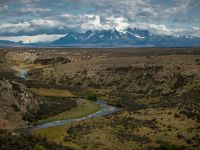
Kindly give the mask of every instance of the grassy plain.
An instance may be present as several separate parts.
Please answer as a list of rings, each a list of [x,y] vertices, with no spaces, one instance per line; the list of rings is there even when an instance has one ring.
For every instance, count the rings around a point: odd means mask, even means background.
[[[54,89],[52,88],[53,89],[41,88],[31,88],[32,91],[37,94],[41,96],[45,96],[52,97],[50,96],[55,97],[74,97],[74,94],[67,90]]]
[[[98,106],[89,101],[73,97],[77,95],[84,98],[84,93],[93,92],[97,94],[99,98],[106,99],[110,104],[123,107],[124,111],[114,114],[108,116],[91,119],[71,124],[68,126],[61,126],[44,129],[39,129],[34,132],[35,136],[39,134],[51,140],[64,145],[71,145],[76,149],[80,148],[90,150],[96,149],[101,150],[107,149],[112,150],[154,149],[157,149],[162,143],[172,144],[183,149],[200,150],[199,124],[200,120],[200,100],[200,52],[199,48],[145,48],[125,49],[127,48],[111,49],[107,48],[103,49],[66,49],[37,49],[31,53],[22,50],[19,52],[21,57],[17,56],[16,53],[10,52],[9,56],[11,55],[18,60],[23,60],[27,55],[27,60],[21,61],[20,69],[30,69],[29,76],[29,83],[36,81],[40,83],[31,90],[39,95],[59,98],[63,96],[77,101],[78,106],[65,112],[61,111],[61,113],[40,121],[43,122],[73,118],[79,118],[99,110]],[[26,61],[32,60],[35,55],[33,62],[39,58],[44,59],[62,57],[72,60],[68,63],[61,63],[47,64],[48,68],[37,68],[39,64],[26,66]],[[67,92],[68,89],[74,93]]]
[[[77,118],[77,119],[88,115],[92,113],[94,113],[100,110],[101,108],[100,106],[91,101],[84,99],[75,98],[75,99],[77,103],[77,107],[73,108],[73,109],[59,114],[55,116],[50,117],[43,120],[41,120],[37,123],[51,122],[50,121],[62,120],[67,119]],[[54,97],[64,97],[71,98],[75,97],[75,95],[69,91],[67,90],[54,89],[36,88],[34,88],[30,89],[35,93],[41,96]]]
[[[101,107],[93,102],[83,99],[78,99],[77,102],[77,107],[76,107],[71,110],[64,112],[52,117],[46,118],[48,119],[41,120],[37,123],[42,123],[47,122],[59,120],[70,119],[78,119],[80,118],[96,112],[100,110],[101,108]]]
[[[66,132],[70,125],[66,125],[62,126],[58,126],[42,129],[33,130],[33,135],[45,137],[49,140],[47,141],[55,142],[59,144],[61,144],[72,148],[76,150],[81,150],[81,147],[79,145],[69,142],[65,142],[64,139],[66,135],[67,137],[67,132]]]

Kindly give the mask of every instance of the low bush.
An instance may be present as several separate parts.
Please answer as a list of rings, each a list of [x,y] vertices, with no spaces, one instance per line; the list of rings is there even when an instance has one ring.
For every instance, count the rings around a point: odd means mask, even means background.
[[[87,100],[96,101],[97,99],[97,94],[92,92],[91,92],[87,94],[86,97]]]
[[[123,109],[122,103],[121,105],[121,101],[117,100],[109,100],[107,103],[112,106],[122,107]]]
[[[19,112],[20,110],[20,108],[15,104],[13,104],[11,105],[13,109],[15,112]]]
[[[161,144],[159,148],[157,149],[160,150],[179,150],[179,149],[176,145],[172,144]]]

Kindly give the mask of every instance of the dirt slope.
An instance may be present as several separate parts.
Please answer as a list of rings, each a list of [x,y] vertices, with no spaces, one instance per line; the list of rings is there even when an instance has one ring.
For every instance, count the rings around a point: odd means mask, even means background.
[[[19,83],[13,82],[15,81],[10,81],[1,79],[0,82],[0,128],[7,129],[13,129],[25,127],[27,126],[27,122],[25,122],[22,118],[23,114],[27,111],[28,108],[32,108],[37,109],[38,105],[38,103],[37,99],[27,87]]]

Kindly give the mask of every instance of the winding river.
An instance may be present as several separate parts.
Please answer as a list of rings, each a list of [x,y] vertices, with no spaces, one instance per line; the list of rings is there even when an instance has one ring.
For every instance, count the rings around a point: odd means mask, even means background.
[[[15,74],[20,78],[25,79],[28,73],[28,71],[26,70],[20,70],[19,73]]]
[[[104,100],[99,100],[94,103],[98,104],[101,108],[101,110],[97,112],[91,114],[87,116],[77,119],[69,119],[54,121],[33,126],[34,127],[29,128],[29,130],[36,129],[47,128],[55,126],[60,126],[72,123],[81,121],[93,118],[104,116],[117,112],[121,111],[122,109],[120,108],[108,105]],[[25,79],[27,76],[28,71],[26,70],[22,70],[16,75],[19,77]]]
[[[107,102],[106,102],[102,100],[98,100],[96,103],[101,106],[101,110],[95,113],[93,113],[87,116],[77,119],[69,119],[54,121],[50,122],[37,125],[31,128],[34,129],[38,129],[51,127],[56,126],[60,126],[72,123],[81,121],[93,118],[104,116],[111,114],[115,112],[117,112],[121,110],[121,108],[119,108],[112,106],[108,105]]]

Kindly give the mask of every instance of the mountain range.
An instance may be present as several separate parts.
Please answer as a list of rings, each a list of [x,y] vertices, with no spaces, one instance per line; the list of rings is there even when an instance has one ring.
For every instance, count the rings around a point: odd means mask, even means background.
[[[200,37],[196,37],[188,35],[177,36],[167,35],[161,35],[153,34],[147,30],[135,29],[129,28],[123,31],[119,31],[115,29],[105,30],[89,30],[84,33],[74,32],[70,32],[66,34],[66,36],[52,42],[46,43],[40,43],[42,42],[34,43],[24,44],[21,42],[15,42],[17,43],[6,41],[0,41],[0,46],[6,45],[8,47],[10,42],[11,43],[10,45],[16,46],[23,46],[56,47],[199,47],[200,45]]]

